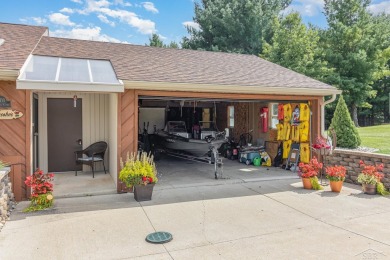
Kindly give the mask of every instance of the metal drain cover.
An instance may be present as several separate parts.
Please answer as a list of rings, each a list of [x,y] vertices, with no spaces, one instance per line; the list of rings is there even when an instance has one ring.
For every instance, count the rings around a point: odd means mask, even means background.
[[[168,232],[155,232],[150,234],[146,236],[146,241],[150,243],[160,244],[169,242],[173,239],[172,234],[171,234]]]

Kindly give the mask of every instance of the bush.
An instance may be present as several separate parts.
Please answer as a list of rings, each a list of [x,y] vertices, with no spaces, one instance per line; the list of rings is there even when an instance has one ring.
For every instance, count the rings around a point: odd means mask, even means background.
[[[337,147],[348,148],[357,148],[361,144],[361,140],[358,132],[352,120],[346,104],[342,95],[340,96],[330,127],[334,129],[336,133],[337,139]]]

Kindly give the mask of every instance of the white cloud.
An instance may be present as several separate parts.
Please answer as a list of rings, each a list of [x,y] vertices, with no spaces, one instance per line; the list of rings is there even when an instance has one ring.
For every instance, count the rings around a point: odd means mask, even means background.
[[[286,9],[282,11],[282,14],[287,14],[293,11],[299,12],[302,16],[307,16],[312,17],[317,15],[323,11],[324,4],[324,0],[297,0],[293,2],[295,3],[290,5],[286,8]]]
[[[383,2],[376,4],[371,4],[368,8],[373,14],[377,14],[382,13],[390,14],[390,1],[383,1]]]
[[[115,0],[114,3],[115,5],[128,6],[132,6],[132,4],[127,2],[124,2],[124,0]]]
[[[64,7],[66,8],[62,8],[60,11],[60,12],[65,13],[69,13],[70,14],[74,13],[74,10],[70,8]]]
[[[198,23],[191,21],[187,21],[182,23],[185,27],[189,27],[199,31],[200,29],[200,25]]]
[[[81,0],[71,0],[71,2],[78,3],[78,4],[82,4],[84,2]]]
[[[47,19],[39,17],[28,17],[19,19],[22,23],[27,23],[31,24],[42,25],[46,24],[47,20]]]
[[[31,17],[31,18],[37,25],[41,25],[46,24],[47,20],[45,18],[37,17]]]
[[[82,10],[78,10],[78,13],[82,14],[87,15],[91,13],[95,13],[98,15],[100,14],[106,16],[106,18],[111,17],[109,18],[117,19],[122,22],[128,24],[133,27],[137,28],[140,33],[145,34],[151,34],[156,32],[155,25],[153,21],[145,19],[141,19],[138,15],[132,12],[126,10],[120,9],[111,9],[108,7],[112,4],[105,0],[93,1],[95,0],[87,0],[87,4],[86,8]]]
[[[158,34],[158,35],[161,40],[165,40],[168,38],[160,34]]]
[[[100,14],[96,17],[100,18],[98,19],[104,23],[108,24],[113,27],[115,26],[115,22],[108,20],[109,19],[105,16],[101,14]]]
[[[157,13],[159,12],[157,8],[153,5],[155,4],[151,2],[143,2],[142,5],[146,10],[151,12],[153,13]]]
[[[55,24],[67,26],[75,26],[76,24],[70,21],[69,16],[59,13],[53,13],[48,16],[50,21],[51,22]]]
[[[96,41],[113,42],[117,43],[121,42],[121,41],[115,38],[109,36],[105,34],[101,34],[101,28],[97,26],[96,27],[76,28],[74,28],[70,30],[56,30],[51,32],[50,35],[56,37],[69,38],[85,40],[92,40]]]

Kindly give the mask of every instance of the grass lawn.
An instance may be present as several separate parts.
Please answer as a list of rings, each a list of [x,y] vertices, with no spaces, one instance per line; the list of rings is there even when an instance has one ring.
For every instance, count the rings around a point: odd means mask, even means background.
[[[375,148],[379,149],[380,150],[376,153],[390,154],[390,124],[386,124],[388,125],[383,125],[367,127],[362,127],[358,128],[358,129],[362,142],[361,146]]]

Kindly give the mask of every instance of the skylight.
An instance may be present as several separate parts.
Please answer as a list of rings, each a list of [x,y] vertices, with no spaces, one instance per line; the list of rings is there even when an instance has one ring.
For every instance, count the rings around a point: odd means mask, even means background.
[[[106,60],[98,60],[71,58],[54,57],[31,55],[22,68],[21,73],[18,79],[19,86],[16,88],[23,89],[37,89],[60,90],[93,91],[116,92],[123,92],[123,83],[117,78],[110,61]],[[109,87],[121,86],[120,91]],[[25,82],[34,83],[26,86]]]

